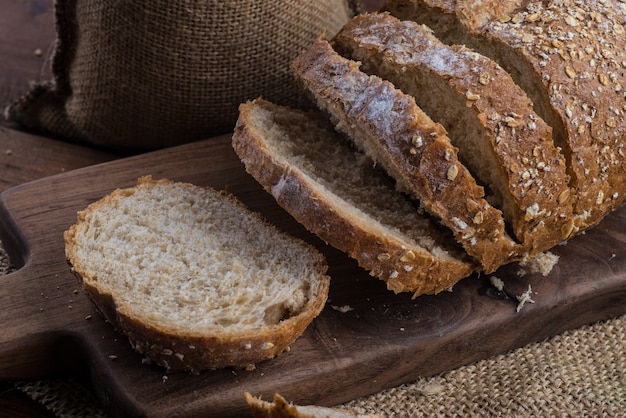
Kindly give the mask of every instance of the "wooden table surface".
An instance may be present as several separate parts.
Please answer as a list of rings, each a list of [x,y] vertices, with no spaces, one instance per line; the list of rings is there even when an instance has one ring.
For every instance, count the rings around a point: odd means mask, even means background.
[[[51,79],[50,65],[55,39],[53,0],[3,0],[0,4],[0,107],[2,111],[12,102],[25,93],[34,82]],[[118,158],[118,155],[25,132],[0,117],[0,192],[21,184],[48,176]],[[10,382],[0,382],[0,417],[47,417],[51,414],[13,387]],[[382,4],[382,0],[363,0],[362,4],[366,10],[374,10]]]
[[[28,90],[32,82],[50,79],[50,60],[55,38],[53,0],[3,0],[0,4],[0,107],[3,111],[8,104],[17,99]],[[116,158],[115,155],[38,136],[23,132],[0,117],[0,192],[17,185],[41,178]],[[51,415],[45,409],[17,390],[8,382],[0,382],[0,417],[46,417]]]

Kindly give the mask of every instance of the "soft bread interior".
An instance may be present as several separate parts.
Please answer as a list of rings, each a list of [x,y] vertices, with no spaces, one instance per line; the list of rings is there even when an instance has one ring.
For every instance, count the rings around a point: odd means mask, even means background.
[[[280,321],[299,314],[319,289],[320,258],[311,248],[294,244],[294,240],[265,225],[229,196],[194,186],[175,183],[143,181],[134,189],[105,200],[83,213],[71,236],[71,261],[86,283],[98,289],[100,293],[112,295],[118,308],[127,315],[139,318],[148,326],[174,330],[178,333],[201,334],[217,330],[227,333],[258,329],[274,325]]]
[[[400,193],[396,192],[393,180],[385,175],[373,162],[370,158],[356,151],[319,119],[307,117],[303,113],[289,111],[288,109],[267,104],[266,106],[256,106],[253,115],[256,127],[268,146],[286,162],[299,170],[312,181],[308,184],[314,186],[351,220],[376,231],[380,236],[391,235],[405,243],[407,247],[422,247],[424,251],[431,252],[438,258],[456,260],[460,252],[450,236],[435,226],[429,217],[419,214],[419,209],[412,200]]]

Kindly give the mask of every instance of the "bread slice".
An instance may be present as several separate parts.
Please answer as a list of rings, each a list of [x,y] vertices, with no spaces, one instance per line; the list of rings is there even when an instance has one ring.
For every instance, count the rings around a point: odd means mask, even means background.
[[[626,201],[626,167],[623,163],[625,154],[626,124],[624,104],[626,41],[623,24],[626,14],[623,2],[616,0],[582,2],[571,0],[555,2],[519,2],[516,7],[482,20],[473,22],[465,18],[463,12],[469,3],[475,3],[477,13],[493,8],[499,1],[467,1],[446,2],[439,0],[391,0],[383,8],[398,17],[428,24],[439,38],[448,43],[458,43],[467,45],[498,62],[529,95],[538,114],[552,127],[555,143],[561,147],[567,160],[573,194],[575,233],[595,225],[608,213]]]
[[[361,69],[370,74],[375,74],[390,81],[403,92],[414,97],[418,105],[432,118],[445,127],[452,142],[459,150],[459,157],[479,181],[487,187],[490,203],[501,209],[516,238],[530,255],[542,252],[565,240],[573,230],[572,210],[565,159],[553,143],[551,129],[533,110],[530,100],[505,71],[492,60],[463,46],[447,46],[437,39],[428,27],[409,21],[401,21],[386,13],[361,14],[348,22],[333,40],[333,46],[342,56],[362,62]]]
[[[329,113],[338,130],[348,135],[358,147],[383,167],[396,179],[400,190],[406,191],[419,200],[424,208],[450,229],[469,255],[476,258],[487,273],[520,256],[520,246],[506,233],[502,213],[487,202],[484,197],[484,190],[457,157],[457,149],[451,144],[444,128],[435,122],[416,105],[414,99],[398,90],[390,83],[376,76],[363,73],[359,68],[359,63],[344,58],[337,54],[326,41],[318,40],[295,60],[292,65],[299,81],[313,97],[319,108]]]
[[[412,292],[415,296],[427,293],[436,293],[449,288],[459,280],[471,274],[477,266],[469,261],[448,231],[438,228],[429,217],[420,215],[416,206],[407,197],[395,191],[393,182],[364,155],[357,152],[334,131],[329,121],[318,114],[299,111],[258,99],[240,105],[240,114],[233,137],[233,147],[248,171],[277,201],[288,212],[309,230],[334,247],[345,252],[373,275],[385,281],[389,289],[395,292]]]
[[[374,414],[362,414],[350,409],[324,407],[315,405],[296,405],[289,403],[278,393],[274,394],[273,402],[269,402],[253,396],[249,393],[245,392],[246,401],[250,409],[252,418],[382,418],[382,416]]]
[[[143,177],[135,187],[116,190],[78,213],[77,222],[64,233],[66,256],[74,274],[79,277],[88,293],[107,320],[127,336],[135,349],[157,364],[171,370],[189,370],[193,372],[230,366],[242,368],[273,357],[287,349],[323,309],[329,290],[326,260],[313,247],[282,232],[251,212],[234,197],[225,193],[193,185]]]

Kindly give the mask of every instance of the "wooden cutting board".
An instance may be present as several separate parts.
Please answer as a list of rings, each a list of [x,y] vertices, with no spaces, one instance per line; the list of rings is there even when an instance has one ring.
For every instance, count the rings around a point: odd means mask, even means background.
[[[594,229],[553,250],[561,260],[547,277],[535,274],[518,277],[518,266],[510,266],[497,273],[511,296],[522,294],[531,285],[534,302],[516,313],[517,300],[499,298],[486,277],[473,276],[456,285],[452,292],[412,299],[409,294],[395,295],[380,281],[369,276],[350,259],[316,239],[290,218],[246,172],[231,148],[229,135],[200,142],[80,169],[19,186],[2,193],[0,201],[0,237],[20,269],[0,279],[0,379],[26,379],[61,372],[89,382],[112,416],[245,416],[244,390],[269,400],[275,391],[300,404],[334,405],[364,395],[480,360],[588,323],[621,315],[626,312],[626,210],[618,210]],[[324,311],[286,353],[249,371],[227,369],[194,375],[168,372],[142,362],[142,357],[101,318],[65,262],[62,233],[76,220],[76,212],[116,188],[134,185],[138,177],[149,174],[156,178],[165,178],[226,189],[286,231],[313,243],[327,255],[332,279],[329,301]]]

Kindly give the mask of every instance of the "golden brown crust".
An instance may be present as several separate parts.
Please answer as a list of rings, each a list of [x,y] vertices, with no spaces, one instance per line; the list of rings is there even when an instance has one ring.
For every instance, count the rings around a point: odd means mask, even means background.
[[[172,371],[185,370],[192,372],[228,367],[241,368],[249,368],[261,361],[273,358],[289,348],[290,344],[297,339],[316,315],[316,310],[323,308],[323,302],[318,300],[302,315],[283,321],[278,325],[261,333],[257,332],[238,333],[234,335],[220,334],[206,336],[177,333],[169,330],[147,327],[143,319],[127,313],[124,309],[116,304],[115,297],[87,281],[74,270],[75,275],[83,282],[88,295],[108,322],[119,332],[126,335],[134,349],[156,364]]]
[[[273,402],[268,402],[252,396],[249,392],[245,392],[244,395],[252,416],[256,418],[302,418],[295,406],[291,405],[279,394],[275,394],[274,397]]]
[[[485,175],[473,169],[473,174],[488,184],[502,183],[506,190],[496,190],[504,196],[502,209],[517,238],[528,252],[532,254],[545,251],[567,238],[572,228],[572,212],[565,159],[552,142],[551,128],[533,111],[530,100],[505,71],[493,61],[462,46],[447,46],[437,39],[427,27],[408,21],[402,22],[386,13],[361,14],[349,21],[332,41],[342,55],[362,62],[365,70],[391,81],[399,89],[415,98],[417,103],[431,116],[445,125],[454,141],[466,138],[468,128],[451,109],[456,107],[460,113],[478,122],[480,133],[489,149],[483,147],[478,163],[466,154],[465,160],[469,168],[491,158],[495,161]],[[459,141],[458,146],[463,156],[463,144]]]
[[[490,272],[519,256],[520,247],[506,233],[501,212],[489,204],[484,198],[484,191],[457,157],[457,149],[451,145],[444,128],[430,119],[415,103],[414,99],[394,88],[390,83],[375,76],[369,76],[359,70],[359,64],[339,56],[327,42],[319,40],[294,61],[292,66],[300,82],[315,98],[319,106],[330,114],[338,130],[372,148],[368,153],[379,163],[407,190],[420,200],[423,207],[450,229],[469,255],[479,260],[485,271]]]
[[[85,268],[78,250],[75,237],[89,213],[111,205],[115,205],[115,201],[134,193],[135,187],[124,189],[118,189],[78,213],[77,222],[64,233],[66,258],[72,272],[82,283],[89,296],[105,318],[117,331],[126,335],[134,349],[155,363],[169,370],[185,370],[193,372],[227,367],[244,368],[251,367],[261,361],[272,358],[284,351],[301,335],[309,324],[323,309],[328,294],[330,279],[325,275],[326,263],[321,253],[313,252],[312,256],[318,257],[317,263],[325,270],[319,272],[324,279],[316,283],[310,298],[301,312],[278,323],[254,330],[227,330],[217,327],[210,331],[195,332],[187,331],[163,324],[156,323],[130,310],[127,300],[120,303],[117,295],[99,285],[98,272],[92,272]],[[148,177],[143,177],[138,181],[138,185],[163,184],[172,184],[167,180],[155,181]],[[248,210],[235,197],[224,192],[217,192],[221,198],[230,200],[243,209]],[[247,212],[253,217],[280,233],[275,227],[267,223],[257,213]],[[296,245],[305,245],[293,238],[288,238]],[[184,183],[183,187],[196,187]]]
[[[623,23],[626,18],[626,10],[623,3],[614,1],[598,2],[582,2],[567,1],[539,8],[535,3],[517,11],[510,20],[491,22],[481,30],[484,37],[499,41],[521,54],[533,71],[541,76],[543,87],[548,93],[551,106],[565,127],[565,139],[570,153],[571,169],[576,191],[575,219],[577,228],[582,230],[596,224],[608,213],[623,203],[626,198],[626,169],[624,164],[626,133],[626,122],[624,104],[626,45]]]
[[[372,414],[361,414],[354,410],[342,408],[331,408],[312,405],[299,406],[290,403],[278,393],[274,394],[273,402],[267,402],[253,396],[249,393],[245,391],[244,395],[253,417],[258,418],[382,418],[381,416]]]
[[[335,198],[326,190],[320,192],[320,187],[297,167],[283,160],[275,150],[269,148],[260,131],[255,125],[252,114],[255,106],[276,106],[257,98],[254,102],[243,103],[240,107],[240,115],[233,138],[233,147],[248,171],[276,200],[289,213],[309,230],[331,245],[343,251],[358,261],[361,266],[386,282],[389,289],[395,292],[412,292],[416,295],[436,293],[449,288],[459,280],[471,274],[474,269],[473,265],[464,260],[442,259],[422,249],[407,247],[407,243],[399,241],[391,234],[382,235],[376,230],[351,217],[335,204]]]
[[[241,368],[249,368],[262,361],[270,359],[289,349],[291,344],[299,337],[322,309],[326,298],[313,300],[302,313],[260,331],[237,332],[232,334],[198,335],[182,335],[178,333],[168,333],[152,328],[147,328],[141,319],[125,315],[122,311],[117,311],[117,320],[129,339],[134,349],[159,365],[169,370],[188,370],[192,372],[228,367]]]
[[[384,8],[403,19],[427,20],[440,38],[465,43],[498,61],[529,94],[542,117],[553,127],[556,141],[566,155],[573,193],[575,233],[597,224],[606,214],[626,201],[626,169],[623,163],[625,153],[626,127],[624,100],[626,49],[623,23],[626,18],[624,3],[616,0],[581,2],[570,0],[555,2],[537,2],[525,1],[507,14],[488,20],[477,26],[468,25],[460,15],[460,11],[468,1],[450,2],[445,9],[438,0],[392,0]],[[491,7],[494,2],[485,2],[484,7]]]

